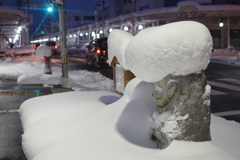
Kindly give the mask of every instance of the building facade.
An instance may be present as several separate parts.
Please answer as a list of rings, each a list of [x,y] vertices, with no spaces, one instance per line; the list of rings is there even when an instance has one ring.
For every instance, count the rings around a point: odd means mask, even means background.
[[[10,47],[10,44],[13,43],[17,46],[18,45],[28,45],[29,41],[29,26],[32,22],[32,18],[31,15],[29,15],[20,10],[7,7],[4,7],[0,6],[0,48],[6,48]]]
[[[85,43],[94,38],[105,37],[114,29],[121,29],[131,33],[134,35],[143,29],[151,27],[158,26],[173,22],[190,20],[199,22],[205,25],[209,30],[213,38],[213,42],[214,48],[240,48],[240,8],[240,2],[233,0],[191,0],[187,1],[173,0],[130,0],[114,1],[109,0],[109,2],[102,6],[95,12],[95,17],[97,11],[97,17],[94,22],[89,24],[76,26],[67,30],[69,36],[68,37],[67,42],[80,43]],[[52,38],[58,39],[58,33],[55,33]]]

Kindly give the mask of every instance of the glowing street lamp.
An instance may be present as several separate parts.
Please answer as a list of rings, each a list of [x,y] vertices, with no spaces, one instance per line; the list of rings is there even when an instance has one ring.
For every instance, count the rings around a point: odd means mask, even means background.
[[[47,8],[48,12],[52,12],[52,10],[53,10],[51,5]]]
[[[221,21],[219,24],[219,27],[223,27],[224,25],[223,21],[222,23]]]

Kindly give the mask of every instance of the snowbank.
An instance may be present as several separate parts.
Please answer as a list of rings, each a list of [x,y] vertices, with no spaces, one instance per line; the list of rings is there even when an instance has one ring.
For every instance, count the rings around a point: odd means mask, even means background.
[[[164,150],[157,149],[155,143],[150,139],[152,128],[152,113],[156,110],[156,105],[151,98],[152,84],[140,80],[136,78],[127,84],[124,96],[120,99],[115,93],[103,91],[93,92],[71,92],[41,97],[33,98],[24,102],[21,106],[19,110],[24,131],[23,138],[23,149],[28,159],[39,160],[44,160],[49,159],[53,160],[66,159],[77,160],[81,159],[94,160],[98,159],[111,160],[135,159],[142,160],[207,160],[236,160],[240,158],[240,153],[238,152],[240,139],[240,124],[227,121],[221,118],[212,116],[212,120],[211,129],[213,142],[195,142],[173,141],[169,147]]]
[[[62,71],[61,67],[52,66],[52,75],[49,75],[43,74],[42,66],[43,68],[44,63],[38,61],[34,62],[25,61],[20,63],[14,63],[12,62],[12,58],[8,58],[4,61],[0,61],[0,77],[1,77],[9,79],[17,79],[18,84],[45,84],[49,86],[50,84],[50,86],[54,84],[62,84],[61,75],[62,77]],[[113,80],[110,79],[103,76],[101,73],[97,72],[92,72],[85,70],[73,70],[75,71],[70,71],[68,72],[69,76],[73,81],[72,88],[74,90],[100,90],[113,91],[114,87]]]
[[[19,56],[27,54],[31,54],[35,53],[35,49],[31,46],[21,46],[23,47],[13,48],[0,49],[0,52],[4,52],[5,53],[0,55],[1,56],[9,56],[13,57],[16,56],[20,55]]]
[[[21,75],[27,73],[34,73],[38,74],[42,73],[41,66],[42,68],[42,63],[40,62],[27,62],[27,61],[20,63],[12,63],[12,59],[11,58],[7,58],[6,60],[1,63],[0,64],[0,77],[4,77],[10,79],[16,79]]]
[[[50,84],[59,84],[63,83],[61,81],[61,77],[59,76],[49,74],[35,73],[27,73],[20,75],[17,80],[17,83],[20,84],[49,84],[50,81]]]

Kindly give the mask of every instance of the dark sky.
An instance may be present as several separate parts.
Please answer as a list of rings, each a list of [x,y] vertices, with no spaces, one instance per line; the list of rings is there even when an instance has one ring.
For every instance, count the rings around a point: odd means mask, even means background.
[[[47,12],[48,0],[29,0],[29,3],[32,8],[29,13],[33,15],[33,24],[31,27],[31,33],[33,33],[42,23],[43,22],[43,24],[47,22],[48,21],[55,22],[53,21],[58,21],[58,6],[56,5],[54,5],[54,9],[53,9],[52,13]],[[80,12],[78,13],[83,13],[88,12],[93,10],[95,6],[95,0],[65,0],[65,8],[67,12],[73,13]],[[44,21],[44,23],[43,21],[44,17],[46,17]],[[35,8],[37,9],[34,9]]]
[[[46,0],[29,0],[29,6],[30,4],[29,11],[29,15],[30,13],[33,17],[33,23],[30,27],[31,35],[41,24],[41,22],[45,23],[48,21],[58,21],[58,14],[59,14],[57,9],[58,9],[57,5],[54,5],[54,10],[50,14],[47,10],[48,2],[50,1]],[[67,12],[73,13],[80,12],[78,13],[83,13],[93,11],[96,6],[95,5],[96,0],[65,0],[65,8]],[[17,4],[22,2],[22,6],[25,6],[25,1],[23,0],[0,0],[1,1],[3,6],[11,7],[13,8],[17,8]],[[53,0],[54,2],[56,1],[54,0]],[[42,20],[45,19],[44,21]]]

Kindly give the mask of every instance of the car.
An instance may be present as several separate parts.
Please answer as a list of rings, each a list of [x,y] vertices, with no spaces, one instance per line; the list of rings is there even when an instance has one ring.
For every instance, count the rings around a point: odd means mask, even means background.
[[[33,43],[33,48],[34,46],[35,50],[40,46],[42,45],[39,43]]]
[[[107,42],[107,38],[98,38],[100,39],[95,39],[91,41],[87,47],[86,56],[86,61],[87,65],[93,65],[99,68],[103,66],[108,66],[108,51],[107,53],[108,47]]]
[[[52,51],[52,53],[57,54],[57,50],[58,46],[57,46],[55,41],[46,41],[45,44],[46,45],[50,47]]]

